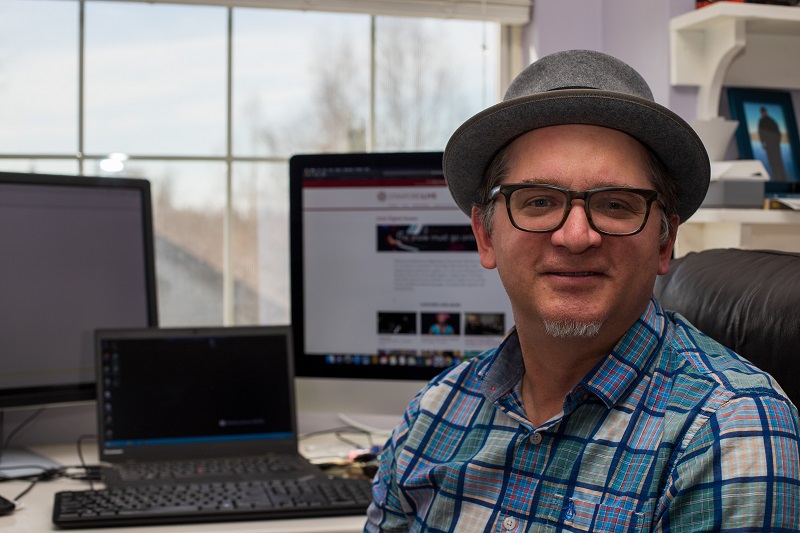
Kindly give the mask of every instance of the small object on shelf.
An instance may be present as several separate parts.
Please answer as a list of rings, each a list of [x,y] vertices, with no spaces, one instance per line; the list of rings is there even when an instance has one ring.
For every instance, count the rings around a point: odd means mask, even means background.
[[[764,199],[764,209],[773,210],[787,210],[800,211],[800,196],[793,197],[769,197]]]
[[[739,180],[766,181],[770,181],[770,175],[761,161],[757,159],[740,159],[742,160],[714,161],[711,162],[711,180]]]
[[[764,195],[764,182],[751,180],[726,179],[722,180],[711,181],[707,194],[701,206],[704,208],[761,208],[763,203]]]
[[[723,0],[725,1],[740,3],[769,4],[769,5],[797,6],[800,0]],[[696,8],[701,8],[716,3],[721,0],[696,0]]]
[[[746,208],[762,208],[765,195],[765,184],[770,178],[763,164],[758,160],[712,161],[712,174],[709,189],[701,207]]]
[[[764,209],[791,209],[796,211],[800,210],[800,182],[769,182],[765,184],[765,196]]]

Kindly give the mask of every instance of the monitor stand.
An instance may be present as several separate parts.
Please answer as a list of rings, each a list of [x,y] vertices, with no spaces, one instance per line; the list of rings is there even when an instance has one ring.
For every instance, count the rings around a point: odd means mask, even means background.
[[[0,456],[0,479],[7,479],[26,478],[42,474],[53,469],[60,469],[64,466],[60,464],[26,449],[20,448],[10,448],[2,451],[2,456]]]
[[[337,413],[337,419],[346,426],[354,428],[367,433],[371,433],[375,435],[390,435],[395,426],[402,420],[395,415],[385,415],[354,413],[350,414],[346,413]]]
[[[346,425],[367,431],[387,434],[402,421],[404,410],[412,398],[427,383],[422,381],[388,380],[374,380],[349,378],[296,377],[295,381],[298,418],[298,429],[301,434],[331,429]]]

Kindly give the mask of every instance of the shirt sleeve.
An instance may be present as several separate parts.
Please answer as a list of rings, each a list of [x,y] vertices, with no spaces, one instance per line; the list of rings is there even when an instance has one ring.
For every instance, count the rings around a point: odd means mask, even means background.
[[[700,414],[694,421],[705,420],[693,435],[688,431],[685,448],[670,475],[654,531],[800,531],[798,516],[800,509],[800,441],[797,409],[785,398],[768,393],[763,395],[738,396],[731,399],[710,415]]]

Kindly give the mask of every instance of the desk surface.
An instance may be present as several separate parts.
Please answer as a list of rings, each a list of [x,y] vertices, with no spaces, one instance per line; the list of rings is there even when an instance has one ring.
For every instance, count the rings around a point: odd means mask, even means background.
[[[353,533],[362,531],[365,519],[360,516],[285,520],[228,522],[220,523],[116,528],[84,530],[100,533],[104,531],[119,533],[146,531],[150,533],[161,531],[170,533],[207,532],[312,533],[316,532],[335,533]],[[52,525],[52,513],[54,494],[61,490],[88,490],[88,485],[84,482],[66,479],[39,483],[20,500],[24,507],[9,515],[0,516],[0,530],[18,533],[40,533],[46,531],[60,531]],[[32,450],[63,465],[79,465],[75,444],[69,445],[54,445],[38,447]],[[0,494],[9,499],[14,498],[29,486],[29,482],[19,481],[0,483]],[[87,450],[90,458],[93,451]]]

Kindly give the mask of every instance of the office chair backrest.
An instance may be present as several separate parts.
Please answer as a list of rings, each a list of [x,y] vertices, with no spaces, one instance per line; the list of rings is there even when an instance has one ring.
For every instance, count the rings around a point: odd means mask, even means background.
[[[731,249],[713,249],[695,253],[673,260],[669,273],[656,279],[655,294],[665,308],[678,311],[700,330],[741,355],[775,378],[796,406],[800,404],[800,254],[784,252]]]

